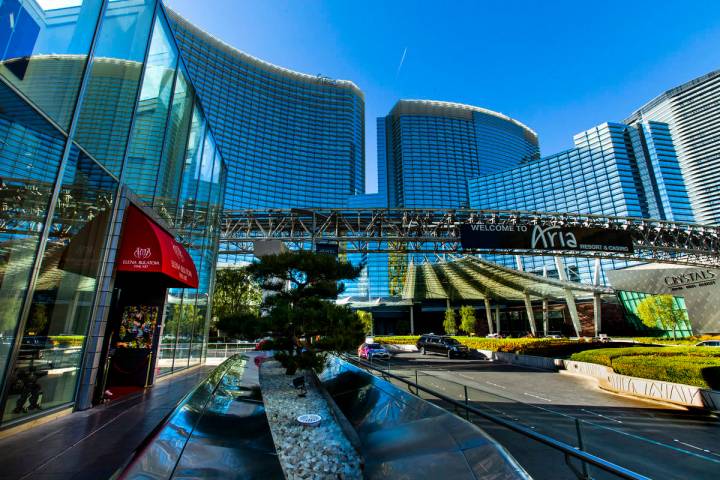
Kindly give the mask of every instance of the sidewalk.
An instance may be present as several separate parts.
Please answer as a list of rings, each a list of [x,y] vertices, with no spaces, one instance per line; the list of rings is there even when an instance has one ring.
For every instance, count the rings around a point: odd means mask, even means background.
[[[76,412],[48,423],[0,440],[0,479],[29,480],[83,479],[100,480],[109,478],[132,454],[142,441],[194,386],[198,384],[214,367],[202,366],[164,380],[142,393],[134,394],[105,406],[100,406],[81,412]]]

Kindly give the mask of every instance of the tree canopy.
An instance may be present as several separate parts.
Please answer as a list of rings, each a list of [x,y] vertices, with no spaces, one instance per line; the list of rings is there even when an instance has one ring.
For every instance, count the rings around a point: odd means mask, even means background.
[[[263,323],[275,338],[274,348],[280,351],[276,356],[291,374],[297,368],[315,368],[320,366],[323,357],[322,352],[333,351],[337,352],[355,349],[364,337],[364,327],[358,315],[348,307],[337,305],[334,301],[345,288],[340,280],[354,280],[359,274],[361,269],[333,256],[303,251],[293,251],[273,255],[263,256],[260,261],[247,267],[248,273],[267,293],[261,308]]]
[[[457,324],[456,315],[453,309],[451,307],[446,309],[445,314],[443,325],[444,330],[447,335],[455,335],[457,332]]]
[[[661,295],[650,295],[643,299],[637,306],[638,315],[643,324],[651,328],[657,328],[659,324],[663,329],[672,331],[673,339],[677,339],[676,334],[677,329],[685,319],[685,315],[684,311],[677,307],[672,295],[665,294]]]
[[[472,306],[465,305],[461,307],[459,311],[460,317],[460,325],[459,329],[467,334],[474,334],[476,330],[476,322],[475,311]]]
[[[217,270],[215,288],[213,296],[212,315],[217,318],[217,323],[213,326],[231,336],[249,338],[256,338],[264,332],[259,320],[259,309],[262,299],[262,292],[260,287],[252,278],[246,266],[242,268],[226,268]]]

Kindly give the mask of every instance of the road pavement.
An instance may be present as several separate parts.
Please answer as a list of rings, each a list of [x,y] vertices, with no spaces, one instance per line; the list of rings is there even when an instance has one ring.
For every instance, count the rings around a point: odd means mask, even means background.
[[[651,478],[662,479],[720,479],[720,421],[716,415],[610,393],[599,389],[594,380],[574,375],[537,370],[478,359],[466,360],[411,353],[395,355],[390,363],[390,371],[414,381],[416,372],[419,384],[460,400],[464,400],[464,389],[468,389],[468,399],[471,405],[496,415],[522,424],[544,434],[573,445],[578,446],[578,418],[584,450]],[[575,479],[562,454],[482,418],[470,418],[511,452],[535,479]],[[593,478],[615,478],[591,467],[589,472]]]

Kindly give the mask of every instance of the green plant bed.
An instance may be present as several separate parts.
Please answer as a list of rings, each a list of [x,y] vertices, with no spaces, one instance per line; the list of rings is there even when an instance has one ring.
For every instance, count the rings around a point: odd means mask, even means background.
[[[597,342],[588,342],[575,340],[559,339],[517,338],[499,339],[464,336],[454,336],[460,343],[472,349],[540,356],[554,357],[567,356],[573,353],[588,349],[598,348],[605,345]],[[415,345],[421,336],[376,336],[374,340],[380,343],[400,345]]]
[[[613,361],[612,367],[615,372],[619,374],[643,378],[697,386],[703,388],[720,389],[720,357],[696,357],[690,356],[686,357],[674,356],[629,356],[617,358]]]
[[[600,364],[610,367],[617,373],[630,376],[685,384],[714,389],[720,388],[720,348],[704,347],[680,347],[638,347],[607,349],[599,349],[581,352],[572,355],[571,360]]]
[[[571,360],[594,363],[612,367],[614,360],[621,357],[638,356],[673,357],[691,356],[696,357],[713,357],[720,358],[720,349],[709,347],[655,347],[650,346],[646,347],[608,348],[590,350],[578,353],[572,355]]]
[[[705,335],[701,336],[696,336],[684,338],[680,338],[676,340],[666,337],[638,337],[632,338],[633,341],[644,344],[658,344],[681,345],[693,346],[700,341],[709,340],[716,340],[720,339],[720,336]]]
[[[84,343],[85,337],[81,335],[58,335],[48,337],[54,346],[61,347],[82,347]]]

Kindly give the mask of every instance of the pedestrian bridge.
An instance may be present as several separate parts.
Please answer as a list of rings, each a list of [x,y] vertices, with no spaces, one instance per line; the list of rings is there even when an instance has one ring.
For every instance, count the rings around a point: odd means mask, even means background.
[[[568,213],[497,210],[436,209],[271,209],[263,210],[224,211],[222,224],[220,254],[253,254],[258,241],[281,241],[292,249],[312,249],[322,245],[335,245],[343,253],[364,253],[473,254],[540,255],[618,259],[633,261],[647,261],[711,267],[720,267],[720,227],[640,218]]]

